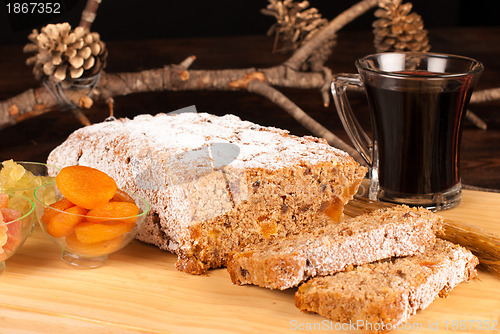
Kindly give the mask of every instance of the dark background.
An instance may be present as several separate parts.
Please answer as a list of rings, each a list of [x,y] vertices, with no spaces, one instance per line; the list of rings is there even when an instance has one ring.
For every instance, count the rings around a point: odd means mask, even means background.
[[[205,1],[183,0],[144,1],[118,0],[102,0],[92,30],[99,32],[109,51],[106,73],[134,72],[162,67],[166,64],[177,64],[190,55],[196,55],[196,60],[191,69],[269,68],[285,61],[289,55],[271,53],[274,38],[264,36],[275,20],[259,12],[268,4],[268,0],[219,0]],[[483,61],[485,69],[476,90],[499,87],[500,69],[500,0],[413,0],[414,11],[423,17],[433,52],[460,54]],[[133,117],[138,114],[154,114],[194,105],[200,110],[221,116],[230,113],[259,124],[286,129],[298,136],[312,134],[279,107],[261,96],[240,91],[208,91],[170,91],[152,92],[115,97],[114,112],[117,117]],[[21,51],[31,30],[52,23],[68,21],[73,27],[78,25],[86,0],[51,0],[62,1],[63,16],[51,16],[7,15],[7,0],[0,0],[0,101],[40,85],[25,62],[27,55]],[[500,190],[500,100],[474,105],[472,110],[488,124],[488,130],[479,129],[469,121],[464,122],[461,164],[463,183],[471,186]],[[82,126],[71,113],[57,109],[0,130],[0,161],[12,158],[19,161],[46,161],[48,154],[74,131]],[[355,72],[354,60],[374,51],[372,30],[373,14],[372,10],[345,27],[338,33],[338,44],[326,65],[336,73]],[[317,91],[279,87],[281,91],[311,116],[345,141],[350,142],[332,105],[325,108]],[[312,6],[318,8],[325,18],[331,20],[358,0],[310,0]],[[365,129],[369,128],[370,121],[364,95],[351,96],[351,103]],[[100,100],[91,109],[83,111],[92,123],[102,122],[109,114],[109,107]]]
[[[217,0],[205,1],[193,0],[141,1],[123,0],[117,1],[103,0],[99,8],[97,18],[91,30],[99,32],[104,41],[143,39],[223,36],[238,35],[265,34],[267,30],[274,22],[274,18],[261,14],[260,10],[269,3],[265,0]],[[426,27],[488,26],[500,24],[500,0],[413,0],[414,11],[422,16]],[[41,27],[47,24],[67,21],[73,26],[78,25],[81,13],[87,0],[51,0],[62,4],[62,15],[35,15],[7,13],[7,4],[17,2],[9,0],[0,0],[0,44],[24,44],[31,29]],[[324,17],[330,20],[347,8],[355,4],[356,0],[310,0],[311,6],[317,8]],[[371,29],[373,18],[372,11],[352,22],[344,29],[351,30]]]

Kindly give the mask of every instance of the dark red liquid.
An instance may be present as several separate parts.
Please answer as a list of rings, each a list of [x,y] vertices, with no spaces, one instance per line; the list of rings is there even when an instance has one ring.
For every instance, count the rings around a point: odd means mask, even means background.
[[[378,146],[379,162],[379,180],[381,188],[395,192],[411,194],[423,194],[440,192],[459,184],[459,162],[461,135],[461,123],[472,88],[463,85],[466,78],[456,79],[436,82],[430,89],[422,80],[405,80],[404,84],[396,83],[397,79],[382,78],[383,82],[365,82],[365,85],[372,114],[374,127],[373,132]],[[432,73],[424,72],[423,74],[432,75]],[[390,89],[398,85],[397,89]]]

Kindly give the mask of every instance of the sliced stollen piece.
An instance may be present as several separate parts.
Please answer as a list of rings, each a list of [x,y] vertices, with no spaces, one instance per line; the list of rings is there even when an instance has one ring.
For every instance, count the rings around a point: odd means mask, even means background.
[[[326,227],[309,232],[290,236],[284,239],[275,240],[246,248],[241,251],[230,255],[230,259],[227,264],[227,269],[234,284],[253,284],[272,289],[285,289],[296,286],[311,277],[329,275],[343,270],[353,265],[358,265],[396,256],[405,256],[423,252],[426,246],[434,242],[435,238],[435,232],[442,227],[442,218],[423,208],[412,208],[403,205],[382,209],[337,223],[330,224]]]
[[[219,117],[204,113],[182,113],[175,115],[140,115],[132,119],[120,119],[88,126],[76,131],[49,155],[48,162],[56,166],[81,165],[90,166],[103,171],[115,179],[119,187],[145,197],[152,205],[143,228],[137,234],[138,239],[178,254],[177,269],[199,275],[210,268],[224,266],[230,253],[244,246],[320,227],[330,223],[327,215],[338,221],[341,217],[344,206],[355,194],[367,170],[346,153],[330,146],[324,139],[292,136],[287,131],[243,121],[234,115]]]
[[[419,310],[426,308],[438,297],[446,297],[451,290],[458,284],[475,277],[476,273],[475,267],[479,262],[475,256],[465,248],[437,238],[435,243],[427,249],[425,253],[407,257],[390,259],[359,266],[350,271],[338,273],[334,275],[314,278],[301,285],[295,295],[295,303],[298,308],[304,311],[315,312],[337,322],[355,324],[355,328],[367,332],[383,333],[396,328]]]

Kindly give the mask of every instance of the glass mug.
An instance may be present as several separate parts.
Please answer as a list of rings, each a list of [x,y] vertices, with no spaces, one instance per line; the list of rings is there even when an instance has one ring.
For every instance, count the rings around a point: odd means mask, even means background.
[[[331,88],[336,108],[345,129],[355,147],[370,167],[370,183],[368,193],[370,199],[425,207],[432,210],[444,210],[457,206],[461,200],[460,158],[461,135],[461,127],[472,92],[483,69],[483,64],[473,59],[460,56],[430,53],[381,53],[366,56],[355,61],[359,74],[339,74],[334,77]],[[349,85],[364,87],[368,99],[372,128],[372,140],[363,130],[352,111],[346,95],[346,90]]]

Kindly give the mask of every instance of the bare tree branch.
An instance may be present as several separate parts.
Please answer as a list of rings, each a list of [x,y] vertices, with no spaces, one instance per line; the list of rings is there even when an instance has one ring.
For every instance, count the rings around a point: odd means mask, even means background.
[[[362,0],[336,17],[309,39],[284,63],[268,68],[255,68],[212,70],[189,70],[196,57],[191,55],[179,64],[173,64],[160,68],[136,72],[118,73],[114,74],[102,72],[98,83],[91,96],[90,88],[78,89],[71,88],[64,91],[65,99],[82,109],[90,108],[95,101],[103,100],[111,106],[114,97],[143,92],[166,91],[215,90],[228,91],[245,90],[265,97],[282,108],[316,136],[326,138],[331,145],[341,148],[356,158],[360,162],[364,162],[355,150],[313,119],[276,88],[283,87],[318,90],[323,98],[324,105],[328,106],[330,99],[329,86],[332,76],[332,70],[324,66],[320,72],[311,72],[300,70],[305,61],[319,48],[347,24],[377,5],[379,0]],[[28,90],[16,96],[0,102],[0,129],[5,127],[58,108],[59,104],[58,99],[45,85]],[[88,0],[87,5],[82,14],[80,25],[90,28],[101,0]],[[500,88],[473,93],[471,104],[500,98]],[[75,110],[77,118],[84,124],[89,124],[81,110]]]
[[[81,18],[79,25],[90,30],[91,26],[95,19],[97,10],[101,2],[101,0],[88,0],[84,9],[82,13]]]
[[[249,92],[255,93],[265,97],[279,106],[306,128],[315,134],[316,136],[324,138],[332,145],[347,152],[361,164],[366,166],[366,163],[356,150],[343,141],[311,117],[282,93],[268,84],[258,80],[249,81],[247,88]]]
[[[328,25],[316,34],[290,57],[284,64],[284,65],[297,70],[318,48],[347,24],[374,7],[378,4],[378,0],[362,0],[334,18]]]
[[[471,104],[480,103],[497,100],[500,100],[500,88],[494,88],[492,89],[487,89],[474,92],[472,96],[471,97],[470,102]]]

